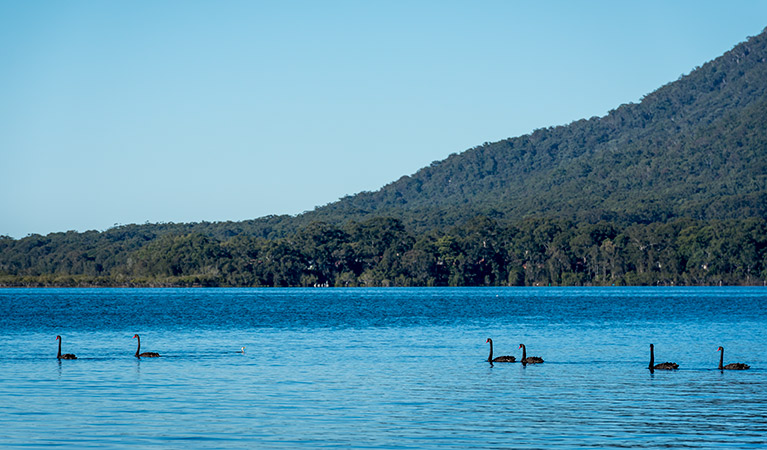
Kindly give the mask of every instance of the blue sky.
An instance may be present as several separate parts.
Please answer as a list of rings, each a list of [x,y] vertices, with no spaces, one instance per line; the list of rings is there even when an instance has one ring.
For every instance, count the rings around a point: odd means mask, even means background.
[[[242,220],[273,214],[297,214],[361,191],[372,191],[445,157],[486,142],[522,135],[539,128],[602,115],[621,104],[633,102],[763,30],[767,24],[767,2],[759,1],[583,1],[499,2],[411,1],[118,1],[73,1],[0,1],[0,234],[14,237],[70,230],[105,230],[116,224]]]

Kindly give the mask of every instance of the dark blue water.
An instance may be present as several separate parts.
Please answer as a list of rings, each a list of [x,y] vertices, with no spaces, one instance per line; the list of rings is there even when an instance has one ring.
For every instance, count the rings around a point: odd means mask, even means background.
[[[767,441],[767,288],[487,288],[471,289],[0,289],[0,448],[72,447],[77,448],[612,448],[620,447],[763,448]],[[487,364],[487,337],[495,340],[495,354],[520,356],[519,343],[547,361],[541,365]],[[680,371],[648,373],[649,343],[656,344],[656,362],[676,361]],[[750,371],[717,371],[720,344],[726,349],[725,361],[751,364]],[[142,336],[142,350],[162,353],[161,359],[135,359],[135,332]],[[57,361],[55,335],[62,335],[64,353],[77,353],[77,361]]]

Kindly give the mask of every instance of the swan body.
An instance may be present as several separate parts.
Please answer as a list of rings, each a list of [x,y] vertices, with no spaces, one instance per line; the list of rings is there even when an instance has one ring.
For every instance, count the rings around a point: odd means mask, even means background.
[[[722,353],[720,355],[720,360],[718,368],[720,370],[746,370],[750,368],[749,364],[739,363],[731,363],[723,366],[723,358],[724,350],[722,346],[721,346],[716,350]]]
[[[488,358],[488,362],[516,362],[516,358],[513,356],[501,356],[494,358],[493,357],[493,342],[491,338],[488,338],[486,342],[490,344],[490,353]]]
[[[62,356],[61,349],[61,338],[58,334],[55,339],[59,341],[58,344],[58,350],[57,359],[62,359],[73,360],[77,359],[76,355],[72,354],[63,354]]]
[[[665,362],[656,365],[652,368],[659,370],[675,370],[679,367],[677,363],[669,362]]]
[[[654,362],[654,345],[650,343],[650,358],[649,369],[651,373],[655,370],[677,370],[679,366],[677,363],[670,362],[666,362],[655,365]]]
[[[160,357],[159,353],[153,352],[149,352],[139,353],[140,351],[140,338],[138,334],[134,334],[133,338],[137,339],[138,345],[135,355],[135,356],[139,358],[142,357]]]
[[[520,344],[519,348],[521,348],[523,353],[521,361],[523,365],[530,364],[536,364],[543,363],[544,361],[541,357],[535,356],[527,357],[526,352],[526,348],[524,344]]]

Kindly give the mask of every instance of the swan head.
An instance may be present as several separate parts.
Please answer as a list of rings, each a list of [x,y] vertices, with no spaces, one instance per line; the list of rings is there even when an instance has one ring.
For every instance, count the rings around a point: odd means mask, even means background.
[[[719,352],[719,351],[723,351],[723,347],[721,346],[720,345],[716,351]]]
[[[139,335],[138,334],[134,334],[133,338],[137,339],[138,337],[139,339]]]
[[[491,338],[487,338],[486,343],[492,342],[492,339]]]

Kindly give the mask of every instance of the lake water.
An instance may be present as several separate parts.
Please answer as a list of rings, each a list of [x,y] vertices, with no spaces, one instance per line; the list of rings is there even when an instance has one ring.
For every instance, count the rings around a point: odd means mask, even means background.
[[[0,289],[0,447],[5,448],[324,448],[643,448],[764,448],[767,444],[767,288],[709,288],[204,289]],[[544,357],[544,365],[488,364],[488,336],[494,339],[496,356],[510,354],[520,358],[519,343],[526,343],[528,355]],[[679,371],[648,373],[649,343],[655,343],[656,362],[673,361],[681,365]],[[717,371],[720,344],[725,348],[725,361],[750,363],[748,371]],[[142,351],[160,352],[161,358],[135,359],[135,332],[142,336]],[[78,360],[56,360],[57,334],[63,337],[63,353],[76,353]]]

